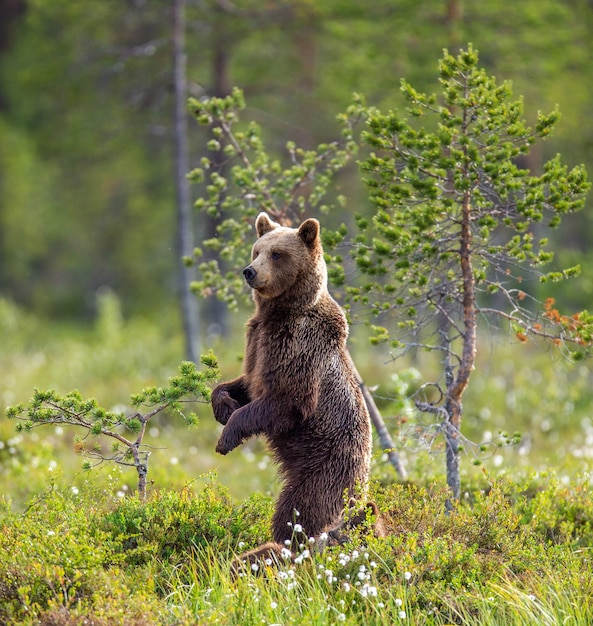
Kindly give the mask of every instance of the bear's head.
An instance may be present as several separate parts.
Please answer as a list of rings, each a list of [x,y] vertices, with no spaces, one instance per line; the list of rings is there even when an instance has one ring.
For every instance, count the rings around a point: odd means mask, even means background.
[[[266,213],[259,213],[255,223],[258,238],[252,249],[252,262],[242,271],[246,281],[253,290],[256,301],[288,298],[301,306],[307,302],[314,303],[326,288],[327,278],[327,271],[320,239],[320,231],[319,222],[314,219],[307,219],[296,229],[285,227],[271,220]]]

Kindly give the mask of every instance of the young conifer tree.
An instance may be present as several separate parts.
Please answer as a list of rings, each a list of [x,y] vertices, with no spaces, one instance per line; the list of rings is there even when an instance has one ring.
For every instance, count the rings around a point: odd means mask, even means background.
[[[88,458],[83,467],[88,470],[94,465],[110,461],[117,464],[134,468],[138,477],[138,496],[142,502],[146,500],[147,481],[151,448],[144,440],[150,420],[162,412],[174,412],[179,414],[189,426],[197,424],[197,416],[194,412],[186,413],[181,409],[185,403],[210,402],[210,387],[219,374],[215,356],[211,353],[201,356],[202,371],[191,361],[182,362],[179,367],[179,374],[170,378],[168,386],[160,388],[150,386],[137,394],[132,395],[130,403],[137,411],[129,415],[103,408],[94,398],[86,399],[76,390],[62,395],[53,390],[36,390],[28,404],[21,403],[7,408],[7,418],[19,420],[17,432],[29,432],[40,426],[55,425],[75,427],[74,447],[76,452]],[[106,441],[111,441],[111,448],[106,445]]]
[[[371,280],[348,290],[354,300],[372,302],[375,314],[396,323],[389,328],[375,324],[375,340],[390,342],[394,349],[423,348],[441,353],[444,376],[433,384],[438,393],[430,401],[416,402],[417,409],[437,415],[446,443],[447,479],[454,499],[460,498],[459,449],[463,397],[475,365],[479,323],[508,324],[521,342],[538,337],[569,348],[576,359],[591,342],[591,317],[585,312],[573,317],[560,316],[551,299],[542,307],[535,299],[540,284],[579,274],[579,266],[546,273],[541,269],[553,259],[545,232],[557,227],[565,214],[582,209],[589,186],[583,166],[568,169],[558,156],[544,164],[540,174],[520,167],[535,141],[549,136],[559,117],[557,110],[546,116],[540,113],[533,129],[524,122],[522,101],[513,99],[510,82],[499,84],[478,65],[478,53],[470,46],[455,57],[446,51],[439,65],[439,96],[419,93],[404,80],[401,88],[408,103],[407,118],[399,112],[369,111],[364,138],[373,151],[361,164],[375,210],[371,221],[358,216],[359,235],[354,255],[358,269]]]

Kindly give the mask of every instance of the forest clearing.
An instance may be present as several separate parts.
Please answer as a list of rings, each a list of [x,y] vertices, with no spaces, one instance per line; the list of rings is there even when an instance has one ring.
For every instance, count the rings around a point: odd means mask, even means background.
[[[259,2],[173,0],[169,3],[13,0],[0,5],[0,615],[0,623],[49,626],[207,624],[584,625],[593,624],[593,378],[590,359],[593,337],[592,215],[587,170],[592,171],[591,71],[593,12],[589,3],[534,0],[509,5],[493,0],[474,6],[460,0],[416,2],[383,0],[364,7],[350,0]],[[370,516],[335,546],[323,531],[303,540],[296,516],[288,548],[237,571],[232,559],[281,535],[274,512],[284,484],[276,461],[285,433],[308,432],[321,448],[336,448],[335,421],[346,415],[338,380],[355,399],[359,418],[370,414],[373,435],[346,420],[344,431],[355,444],[343,459],[360,458],[343,494],[371,467],[367,498],[377,505],[386,532],[374,535]],[[237,382],[255,362],[267,381],[281,365],[302,376],[292,386],[282,379],[273,417],[286,421],[275,440],[274,420],[256,413],[249,428],[235,417],[255,403],[259,382]],[[296,293],[310,317],[320,301],[328,312],[302,355],[301,317],[289,327],[286,305]],[[256,239],[272,235],[266,250],[275,277],[299,276],[302,290],[269,293]],[[278,330],[248,346],[256,323],[247,319],[282,294]],[[290,420],[317,418],[319,387],[339,403],[321,430],[299,431]],[[292,440],[286,450],[300,450],[304,467],[315,457],[315,443]],[[312,363],[328,363],[334,381],[310,373]],[[278,235],[289,231],[299,244],[280,248]],[[304,274],[304,254],[314,257],[317,271]],[[289,337],[301,360],[285,357]],[[335,336],[345,343],[330,354]]]

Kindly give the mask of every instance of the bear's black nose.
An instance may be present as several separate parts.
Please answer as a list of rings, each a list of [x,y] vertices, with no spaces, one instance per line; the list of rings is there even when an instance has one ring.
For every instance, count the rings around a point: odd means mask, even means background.
[[[256,272],[250,265],[243,270],[243,274],[245,278],[248,282],[250,282],[254,280],[256,276]]]

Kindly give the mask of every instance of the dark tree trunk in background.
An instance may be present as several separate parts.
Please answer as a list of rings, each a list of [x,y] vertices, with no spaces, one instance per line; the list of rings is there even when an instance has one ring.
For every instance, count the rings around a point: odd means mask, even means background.
[[[23,16],[27,8],[27,4],[25,0],[2,0],[0,3],[0,53],[9,49],[12,41],[12,35],[14,26],[20,17]]]
[[[456,50],[462,43],[463,4],[461,0],[446,0],[446,21],[449,32],[449,44],[452,50]]]
[[[231,47],[229,43],[228,29],[225,25],[225,20],[229,17],[222,13],[214,23],[213,43],[212,84],[209,96],[221,98],[230,95],[232,88],[230,73]],[[202,306],[203,318],[208,334],[224,336],[228,335],[228,310],[227,305],[216,298],[212,297],[205,300]],[[200,241],[217,237],[216,229],[220,220],[201,213],[200,218],[199,231]],[[207,154],[213,169],[223,177],[227,177],[226,159],[221,149]],[[204,260],[209,260],[211,253],[204,250]],[[219,259],[220,264],[224,262]]]
[[[173,11],[174,81],[174,112],[175,173],[177,197],[177,245],[179,290],[186,347],[186,357],[197,363],[199,351],[199,314],[197,298],[190,292],[190,285],[194,277],[194,268],[183,263],[183,257],[191,257],[195,246],[194,242],[192,212],[189,184],[186,175],[189,171],[187,109],[186,57],[185,50],[185,0],[174,0]]]
[[[12,43],[14,28],[27,9],[25,0],[0,0],[0,55],[6,53],[10,48]],[[11,282],[10,273],[7,262],[7,246],[6,239],[0,227],[0,290],[7,290]],[[6,110],[8,105],[3,90],[3,86],[0,82],[0,112]],[[9,184],[4,173],[0,170],[0,189]],[[0,215],[0,223],[4,217]]]

